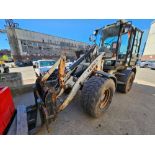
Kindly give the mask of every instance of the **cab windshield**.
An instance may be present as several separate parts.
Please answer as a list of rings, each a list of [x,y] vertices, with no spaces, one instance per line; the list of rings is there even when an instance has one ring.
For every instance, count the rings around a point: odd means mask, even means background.
[[[98,32],[96,36],[96,43],[100,48],[104,48],[105,47],[109,49],[113,47],[115,42],[115,47],[118,39],[119,31],[120,26],[113,25],[106,27],[98,30]]]

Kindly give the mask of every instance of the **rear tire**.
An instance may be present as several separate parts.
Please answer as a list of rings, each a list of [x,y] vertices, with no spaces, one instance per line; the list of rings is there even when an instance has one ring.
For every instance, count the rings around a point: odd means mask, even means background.
[[[102,78],[104,77],[93,76],[85,83],[82,90],[81,99],[81,103],[84,110],[87,113],[91,116],[96,118],[100,116],[101,114],[105,112],[105,111],[109,106],[112,100],[113,95],[115,91],[115,84],[113,80],[112,79]]]
[[[133,71],[129,74],[126,74],[123,78],[123,82],[125,82],[125,84],[118,84],[117,87],[117,91],[121,92],[122,93],[127,93],[131,90],[133,83],[133,82],[135,78],[135,73]]]

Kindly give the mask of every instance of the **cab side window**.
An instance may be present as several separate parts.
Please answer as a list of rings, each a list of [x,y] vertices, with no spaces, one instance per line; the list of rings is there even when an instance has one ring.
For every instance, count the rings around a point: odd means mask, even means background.
[[[119,59],[124,59],[126,55],[128,46],[128,42],[129,38],[127,32],[126,34],[122,34],[121,37],[120,43],[121,41],[121,43],[118,56]]]

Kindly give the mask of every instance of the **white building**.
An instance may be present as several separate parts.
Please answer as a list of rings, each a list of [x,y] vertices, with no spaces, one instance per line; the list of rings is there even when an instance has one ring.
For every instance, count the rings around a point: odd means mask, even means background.
[[[145,50],[144,48],[144,53],[142,57],[142,60],[155,60],[155,21],[153,21],[150,28],[148,36],[146,43]]]
[[[71,58],[75,57],[75,51],[85,49],[87,45],[86,43],[80,42],[73,40],[59,37],[45,34],[31,31],[18,28],[16,28],[6,27],[6,30],[9,42],[11,49],[12,54],[15,60],[28,60],[44,58],[56,58],[60,57],[61,53],[65,53],[68,58],[73,57]]]

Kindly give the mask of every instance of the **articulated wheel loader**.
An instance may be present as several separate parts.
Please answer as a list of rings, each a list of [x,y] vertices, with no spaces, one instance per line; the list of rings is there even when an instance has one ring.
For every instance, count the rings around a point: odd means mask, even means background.
[[[51,121],[55,119],[59,112],[65,109],[71,102],[76,95],[79,90],[81,91],[81,104],[85,112],[91,116],[96,118],[100,116],[104,113],[111,103],[115,90],[120,92],[125,93],[129,92],[132,86],[136,73],[136,65],[139,55],[140,48],[143,32],[139,29],[133,26],[131,22],[121,20],[117,21],[117,22],[95,30],[93,34],[90,37],[90,39],[93,43],[93,45],[87,47],[87,49],[81,52],[83,53],[71,67],[66,71],[65,64],[66,59],[63,54],[59,59],[47,73],[43,76],[39,76],[36,81],[34,89],[34,95],[36,104],[35,107],[30,107],[36,109],[36,114],[28,115],[28,120],[32,120],[31,116],[35,118],[33,123],[28,121],[29,127],[31,129],[37,126],[38,122],[38,115],[40,118],[40,124],[46,124],[48,130],[48,125]]]

